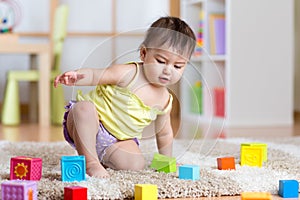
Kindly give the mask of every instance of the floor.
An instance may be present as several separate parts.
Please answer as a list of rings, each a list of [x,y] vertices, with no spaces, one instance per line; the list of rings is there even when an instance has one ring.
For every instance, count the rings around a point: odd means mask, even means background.
[[[0,140],[6,140],[15,142],[28,141],[54,142],[63,140],[62,127],[60,126],[52,126],[48,128],[39,127],[38,124],[30,123],[23,123],[19,126],[4,126],[0,124]],[[296,136],[300,136],[300,113],[295,114],[295,122],[293,126],[289,127],[267,127],[249,128],[245,128],[225,129],[217,135],[210,135],[213,137],[241,137],[239,136],[248,137],[273,137]],[[222,197],[198,198],[204,200],[237,200],[242,198],[239,196],[226,196]],[[185,133],[180,133],[176,135],[177,138],[186,137]],[[275,194],[272,198],[274,200],[283,199]],[[204,133],[202,132],[199,134],[195,134],[194,136],[200,135]],[[173,129],[178,130],[178,126]],[[176,127],[176,120],[174,123]]]

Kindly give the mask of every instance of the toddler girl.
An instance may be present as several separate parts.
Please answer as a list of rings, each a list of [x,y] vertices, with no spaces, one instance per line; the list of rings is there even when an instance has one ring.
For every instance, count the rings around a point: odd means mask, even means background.
[[[172,156],[172,146],[173,134],[170,116],[173,98],[166,87],[179,81],[190,58],[195,48],[195,35],[189,26],[179,18],[173,17],[163,17],[155,21],[147,31],[146,36],[139,49],[141,62],[135,62],[124,64],[115,64],[105,69],[84,68],[63,73],[55,78],[54,85],[63,84],[69,86],[96,86],[95,89],[84,95],[79,90],[76,101],[71,101],[67,108],[63,121],[65,139],[76,149],[79,155],[84,155],[86,159],[86,169],[88,175],[100,178],[110,177],[105,167],[121,170],[140,170],[144,168],[145,164],[144,158],[139,148],[139,140],[142,136],[143,129],[155,120],[155,131],[158,150],[162,155]]]

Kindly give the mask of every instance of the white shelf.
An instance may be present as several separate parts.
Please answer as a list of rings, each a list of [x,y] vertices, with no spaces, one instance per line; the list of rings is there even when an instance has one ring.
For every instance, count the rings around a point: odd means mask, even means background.
[[[205,48],[205,52],[210,52],[209,20],[208,19],[211,13],[224,13],[226,22],[226,55],[208,55],[203,52],[201,56],[193,56],[190,61],[191,67],[187,67],[183,79],[180,83],[181,117],[187,123],[194,123],[206,124],[212,122],[212,124],[219,124],[225,121],[225,125],[229,127],[278,126],[293,124],[293,93],[294,75],[293,71],[294,55],[293,50],[294,42],[293,13],[294,5],[294,0],[280,0],[250,1],[230,0],[181,0],[181,17],[192,27],[196,34],[199,30],[200,14],[201,12],[203,27],[203,37]],[[190,112],[190,94],[191,86],[198,80],[203,81],[204,89],[211,89],[218,86],[225,87],[226,91],[225,100],[225,106],[226,120],[212,116],[212,109],[213,101],[209,93],[204,97],[205,101],[209,103],[204,106],[204,116],[198,115]],[[253,20],[253,9],[256,13],[255,18],[258,20]],[[269,23],[275,19],[277,23]],[[284,40],[278,40],[278,38],[284,38]],[[209,111],[206,112],[207,107]]]

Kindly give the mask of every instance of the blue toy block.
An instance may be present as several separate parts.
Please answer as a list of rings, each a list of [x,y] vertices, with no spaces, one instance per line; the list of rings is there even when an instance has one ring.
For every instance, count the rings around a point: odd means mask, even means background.
[[[279,196],[283,197],[284,198],[298,198],[299,196],[299,182],[296,180],[279,180],[279,190],[278,192]]]
[[[86,180],[85,174],[86,172],[86,166],[85,157],[83,156],[62,156],[61,159],[61,175],[62,181],[67,182],[78,181],[82,181]]]
[[[195,165],[181,165],[183,166],[179,166],[179,179],[194,180],[199,180],[200,178],[200,167]]]

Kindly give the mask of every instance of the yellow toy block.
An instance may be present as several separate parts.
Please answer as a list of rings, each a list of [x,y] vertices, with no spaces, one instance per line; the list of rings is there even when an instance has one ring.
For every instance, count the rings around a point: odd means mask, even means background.
[[[241,195],[241,199],[244,200],[271,200],[272,198],[271,194],[267,192],[243,192]]]
[[[267,161],[267,144],[263,143],[244,143],[240,145],[243,146],[253,146],[262,147],[263,149],[263,162]]]
[[[158,192],[157,185],[149,184],[136,184],[135,187],[135,195],[134,193],[135,200],[157,200],[158,198]]]
[[[241,146],[241,166],[246,165],[251,166],[255,166],[262,167],[263,159],[264,150],[262,147],[258,146]]]

